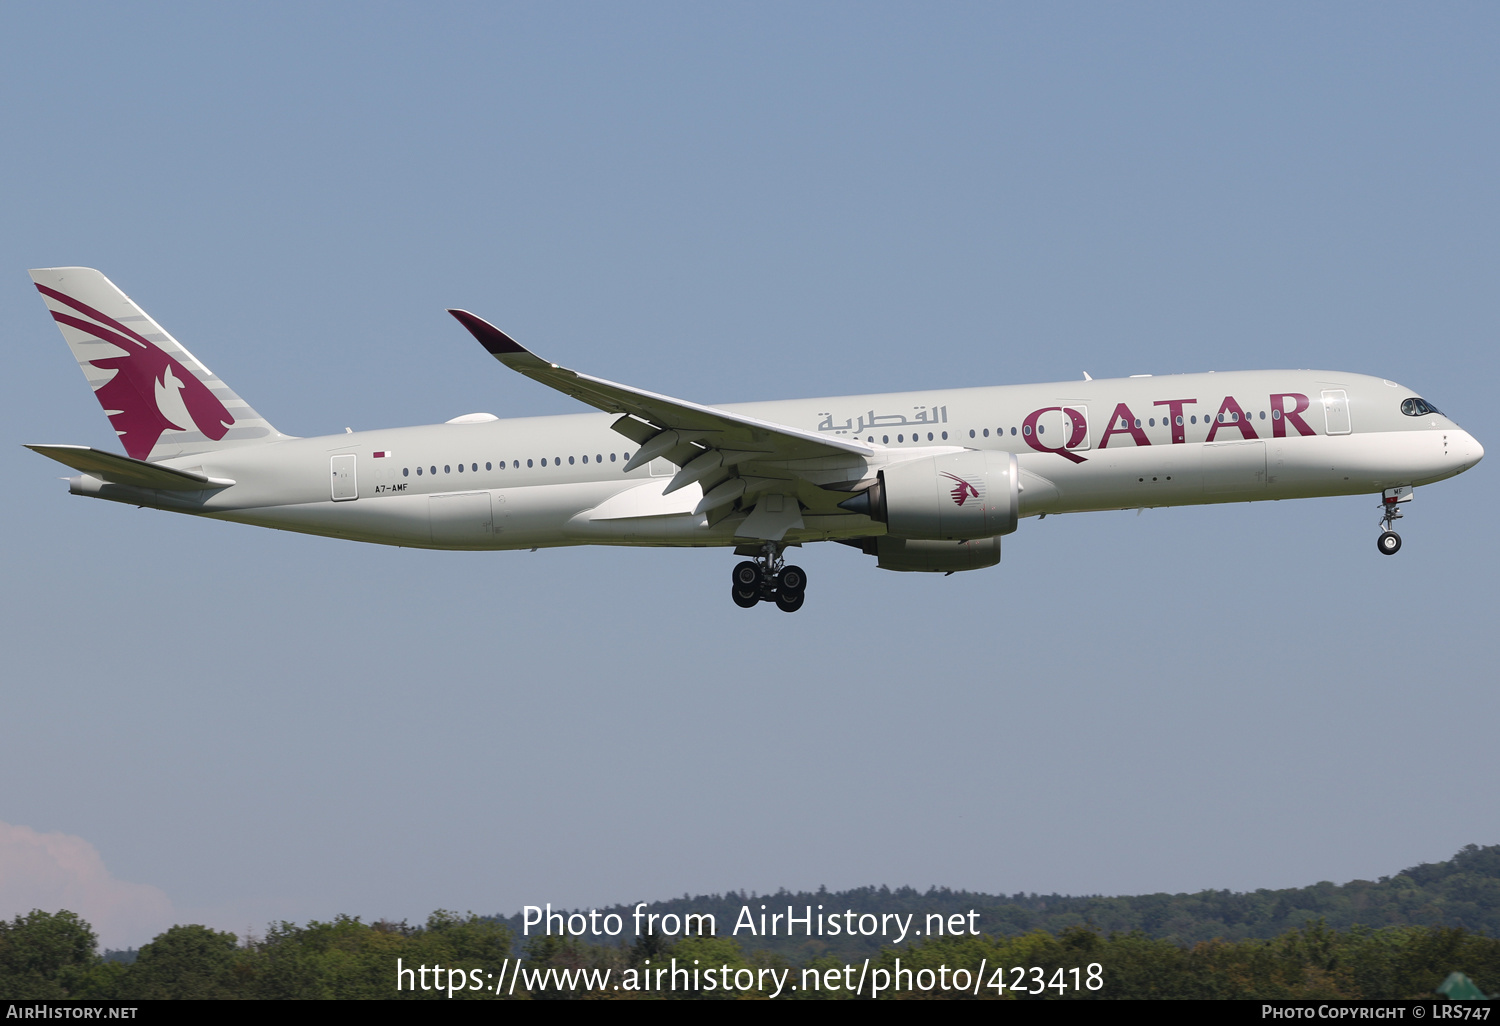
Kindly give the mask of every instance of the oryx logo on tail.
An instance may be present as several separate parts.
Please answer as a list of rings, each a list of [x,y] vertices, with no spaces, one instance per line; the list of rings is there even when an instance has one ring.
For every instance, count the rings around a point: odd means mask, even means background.
[[[78,313],[52,312],[54,319],[124,351],[124,355],[87,360],[92,367],[116,372],[94,391],[129,455],[137,459],[147,459],[165,431],[197,431],[215,442],[223,438],[236,419],[198,376],[155,344],[121,322],[53,288],[37,283],[36,287],[44,295]]]

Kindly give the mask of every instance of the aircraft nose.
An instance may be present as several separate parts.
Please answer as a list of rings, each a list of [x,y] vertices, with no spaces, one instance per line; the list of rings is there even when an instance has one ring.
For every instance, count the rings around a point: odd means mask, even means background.
[[[1477,464],[1484,457],[1484,448],[1469,432],[1460,430],[1458,434],[1457,443],[1453,451],[1460,464],[1459,471],[1463,471]]]

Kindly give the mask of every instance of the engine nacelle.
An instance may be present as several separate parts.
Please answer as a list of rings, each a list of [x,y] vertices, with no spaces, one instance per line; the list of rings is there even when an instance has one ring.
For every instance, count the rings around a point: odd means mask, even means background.
[[[886,524],[888,535],[910,540],[954,541],[993,538],[1015,531],[1019,516],[1019,472],[1016,455],[1003,452],[969,450],[899,463],[881,469],[875,486],[842,505]],[[994,559],[982,565],[992,565],[999,559],[997,539]]]
[[[895,571],[948,573],[990,567],[999,563],[1001,558],[1001,537],[989,537],[964,541],[942,541],[883,536],[870,540],[880,568]]]

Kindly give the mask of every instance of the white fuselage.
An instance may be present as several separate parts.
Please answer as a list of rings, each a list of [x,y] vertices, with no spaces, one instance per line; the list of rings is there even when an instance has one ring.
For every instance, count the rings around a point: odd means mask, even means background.
[[[886,526],[808,494],[824,488],[852,490],[892,463],[964,449],[1007,451],[1018,455],[1021,515],[1367,493],[1439,481],[1474,466],[1484,453],[1478,442],[1444,415],[1403,415],[1402,401],[1419,394],[1378,377],[1317,371],[1255,371],[1094,380],[726,405],[721,409],[875,447],[874,457],[851,454],[757,466],[757,472],[799,479],[804,522],[784,537],[788,544],[886,534]],[[696,484],[662,495],[676,467],[661,459],[626,474],[624,463],[639,447],[611,429],[615,414],[588,413],[368,431],[231,448],[163,461],[164,465],[235,481],[232,486],[200,492],[165,492],[108,484],[88,476],[71,479],[76,493],[286,530],[393,545],[453,549],[509,549],[580,544],[732,546],[744,512],[716,520],[693,511],[703,493]]]

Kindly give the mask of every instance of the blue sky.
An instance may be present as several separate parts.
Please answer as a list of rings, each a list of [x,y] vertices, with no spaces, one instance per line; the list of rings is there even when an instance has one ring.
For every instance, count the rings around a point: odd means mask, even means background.
[[[104,940],[137,944],[173,920],[258,931],[268,921],[648,900],[690,892],[878,884],[1096,893],[1271,887],[1375,876],[1500,838],[1496,761],[1494,468],[1418,491],[1396,559],[1377,554],[1371,497],[1059,517],[1022,523],[998,568],[949,578],[890,574],[841,545],[808,548],[809,600],[795,617],[728,602],[728,553],[593,549],[475,555],[394,550],[238,527],[74,498],[23,441],[111,445],[109,427],[25,275],[28,266],[98,266],[283,431],[304,435],[444,419],[576,412],[577,404],[496,366],[442,310],[471,308],[554,360],[607,377],[704,402],[1220,369],[1321,366],[1401,380],[1495,446],[1499,17],[1490,5],[300,5],[49,5],[0,9],[0,310],[13,357],[0,415],[5,480],[0,741],[0,916],[58,899],[119,907]]]

